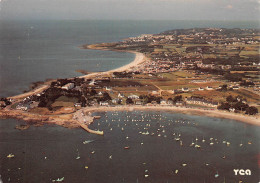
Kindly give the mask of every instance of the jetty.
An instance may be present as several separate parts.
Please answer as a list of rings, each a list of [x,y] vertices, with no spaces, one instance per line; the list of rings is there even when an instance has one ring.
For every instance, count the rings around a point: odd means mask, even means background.
[[[74,115],[73,119],[85,130],[90,133],[100,135],[104,135],[104,132],[102,131],[97,130],[93,130],[88,127],[92,122],[93,124],[94,119],[101,118],[98,116],[91,116],[91,113],[90,113],[87,115],[86,116],[82,110],[78,110],[80,111],[77,111]]]

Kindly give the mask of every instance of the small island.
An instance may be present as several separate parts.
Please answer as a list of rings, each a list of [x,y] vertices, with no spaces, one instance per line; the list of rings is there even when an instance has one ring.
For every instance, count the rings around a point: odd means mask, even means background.
[[[31,91],[15,96],[0,99],[0,118],[15,118],[40,124],[51,123],[71,128],[81,127],[91,133],[103,135],[103,131],[94,131],[87,127],[99,116],[92,116],[92,112],[106,111],[137,110],[163,110],[232,119],[255,125],[260,125],[259,115],[260,103],[260,86],[259,71],[260,65],[259,60],[260,56],[259,51],[260,29],[235,29],[213,28],[195,28],[193,29],[182,29],[172,30],[156,34],[144,34],[137,37],[131,37],[115,43],[103,43],[92,45],[83,45],[81,49],[91,49],[127,52],[136,54],[135,60],[127,65],[110,71],[102,72],[89,72],[82,70],[78,71],[87,74],[80,77],[61,79],[55,79],[39,83]],[[22,126],[23,130],[29,126]]]

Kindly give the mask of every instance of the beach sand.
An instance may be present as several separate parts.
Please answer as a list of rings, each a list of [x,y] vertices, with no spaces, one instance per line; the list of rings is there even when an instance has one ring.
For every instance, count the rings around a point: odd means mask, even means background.
[[[81,76],[79,77],[82,78],[88,79],[90,78],[103,75],[109,75],[113,73],[114,72],[120,72],[127,71],[134,67],[135,67],[140,64],[146,61],[147,61],[147,59],[143,53],[132,51],[124,51],[125,52],[134,53],[135,55],[135,59],[131,62],[128,64],[118,68],[111,70],[103,72],[92,73],[87,75]],[[91,49],[103,50],[108,51],[108,50],[111,51],[109,49],[99,49],[90,45],[86,48]],[[121,52],[123,51],[118,50],[112,50],[112,51],[117,51]]]

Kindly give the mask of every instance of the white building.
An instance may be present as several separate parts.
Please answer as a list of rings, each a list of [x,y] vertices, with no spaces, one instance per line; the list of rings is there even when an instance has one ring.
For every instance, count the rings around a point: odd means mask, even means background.
[[[63,86],[62,85],[62,89],[64,89],[68,90],[74,88],[74,83],[69,83],[67,84]]]
[[[135,95],[131,95],[129,96],[128,97],[128,98],[135,99],[139,99],[139,96]]]
[[[207,86],[206,89],[208,90],[212,90],[214,89],[210,86]]]

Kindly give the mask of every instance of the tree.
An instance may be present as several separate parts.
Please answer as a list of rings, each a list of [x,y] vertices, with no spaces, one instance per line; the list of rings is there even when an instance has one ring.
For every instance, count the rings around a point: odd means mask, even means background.
[[[228,112],[231,107],[232,106],[228,103],[220,103],[222,104],[218,106],[218,109],[223,110],[228,110]]]
[[[41,100],[38,105],[38,107],[46,107],[47,103],[45,100]]]
[[[179,96],[175,96],[173,100],[174,104],[175,103],[179,101],[182,101],[182,95],[177,95]]]
[[[90,95],[93,96],[97,94],[96,90],[92,89],[90,92]]]
[[[227,91],[227,85],[225,84],[226,85],[222,85],[220,90],[223,91]]]
[[[248,107],[246,110],[246,114],[253,115],[257,114],[258,113],[258,109],[256,107],[252,106]]]
[[[237,102],[237,98],[233,98],[232,95],[229,95],[226,99],[226,101],[232,103],[233,102]]]
[[[235,103],[235,105],[233,107],[237,110],[244,111],[249,107],[248,104],[246,104],[240,101],[240,102]]]
[[[110,96],[106,91],[103,95],[103,99],[104,101],[111,100],[111,97]]]
[[[126,104],[133,104],[134,103],[132,99],[131,98],[127,98],[126,100]]]

